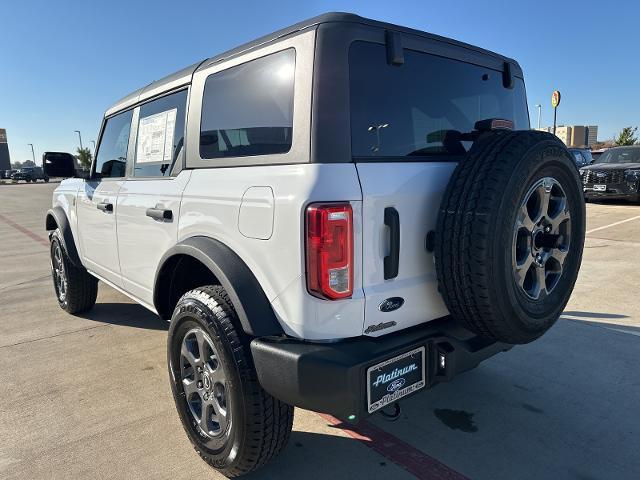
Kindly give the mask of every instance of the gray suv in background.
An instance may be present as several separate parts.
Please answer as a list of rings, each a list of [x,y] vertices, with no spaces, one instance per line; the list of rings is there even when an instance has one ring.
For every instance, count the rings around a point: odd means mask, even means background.
[[[45,173],[41,167],[24,167],[19,169],[12,175],[11,179],[14,181],[26,181],[27,183],[34,182],[34,183],[38,180],[42,180],[45,182],[49,182],[49,177]]]

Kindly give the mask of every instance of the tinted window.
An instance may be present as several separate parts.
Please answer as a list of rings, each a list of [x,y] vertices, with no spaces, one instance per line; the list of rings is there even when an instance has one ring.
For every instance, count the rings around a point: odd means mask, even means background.
[[[585,162],[580,152],[578,151],[574,151],[572,152],[575,159],[575,163],[580,166],[581,164],[582,166]]]
[[[613,148],[606,151],[597,159],[596,163],[600,164],[603,163],[640,163],[640,147],[621,147],[619,148]]]
[[[183,90],[147,103],[140,107],[133,175],[137,177],[148,177],[169,176],[174,165],[181,156],[184,145],[185,117],[187,91]]]
[[[523,80],[516,78],[514,89],[504,88],[502,81],[502,72],[454,60],[409,50],[404,51],[405,62],[402,66],[388,65],[385,46],[364,42],[354,42],[350,50],[350,84],[352,152],[355,157],[385,156],[396,157],[440,155],[462,153],[470,147],[470,142],[461,142],[456,132],[472,132],[476,121],[491,118],[513,120],[516,129],[529,129],[529,121]]]
[[[107,119],[99,146],[95,164],[95,174],[97,178],[118,177],[124,177],[132,115],[132,111],[130,110]]]
[[[295,51],[292,49],[263,57],[212,75],[206,79],[202,108],[200,150],[200,156],[206,159],[284,153],[290,149],[292,140],[295,57]]]

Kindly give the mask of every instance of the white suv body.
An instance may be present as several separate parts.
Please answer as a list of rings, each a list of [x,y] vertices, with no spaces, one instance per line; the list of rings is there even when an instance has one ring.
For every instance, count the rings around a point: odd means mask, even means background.
[[[313,68],[321,68],[316,45],[319,29],[332,30],[337,23],[322,23],[293,32],[280,41],[249,49],[222,59],[207,60],[134,92],[106,112],[103,133],[111,118],[130,111],[131,126],[123,176],[90,181],[67,180],[54,193],[53,206],[61,206],[67,215],[83,265],[97,277],[119,289],[154,312],[154,280],[161,258],[171,247],[193,236],[214,238],[233,249],[254,274],[269,301],[284,332],[291,337],[313,340],[331,340],[364,335],[378,336],[448,315],[438,290],[432,255],[424,246],[428,232],[434,230],[441,197],[456,163],[450,160],[352,162],[347,149],[335,149],[343,158],[322,159],[322,149],[312,144],[322,138],[312,135],[313,109],[320,109],[319,100],[314,103]],[[199,156],[204,89],[208,77],[272,54],[295,51],[294,79],[292,137],[291,147],[286,153],[211,160]],[[353,293],[349,298],[331,302],[309,294],[305,274],[305,208],[315,202],[350,202],[353,209],[354,234]],[[183,90],[188,101],[184,147],[180,154],[184,165],[168,176],[157,177],[137,176],[134,165],[139,144],[136,140],[141,106]],[[391,281],[384,279],[383,262],[389,251],[389,229],[384,222],[384,208],[394,207],[402,220],[398,275]],[[423,52],[445,49],[450,58],[470,56],[468,48],[431,36],[419,39]],[[354,37],[384,43],[386,29],[355,29]],[[172,211],[172,222],[159,222],[145,215],[146,209],[158,206]],[[378,308],[386,298],[403,297],[404,307],[385,313]],[[491,67],[501,67],[505,59],[479,53],[475,54]],[[96,208],[99,203],[113,204],[113,210],[106,213]],[[369,328],[380,324],[389,325],[383,329]],[[96,156],[100,159],[102,146],[100,142]]]
[[[137,90],[106,111],[89,178],[65,179],[55,191],[45,225],[51,233],[54,286],[61,307],[74,314],[93,307],[99,278],[172,323],[169,332],[169,369],[176,405],[188,435],[202,456],[222,471],[234,476],[254,469],[282,448],[291,429],[292,405],[329,413],[353,422],[423,388],[451,378],[515,344],[534,340],[553,324],[570,296],[580,263],[584,233],[584,206],[576,173],[567,150],[550,136],[530,131],[522,70],[514,60],[453,40],[348,14],[324,14],[194,65]],[[227,394],[237,416],[266,426],[255,442],[277,442],[259,459],[236,441],[245,434],[226,420],[204,429],[204,409],[219,393],[221,364],[235,391]],[[221,360],[202,367],[204,349]],[[52,177],[58,160],[44,158],[45,167]],[[266,408],[257,418],[251,404]],[[199,357],[190,351],[198,339]],[[197,382],[199,394],[187,391]]]

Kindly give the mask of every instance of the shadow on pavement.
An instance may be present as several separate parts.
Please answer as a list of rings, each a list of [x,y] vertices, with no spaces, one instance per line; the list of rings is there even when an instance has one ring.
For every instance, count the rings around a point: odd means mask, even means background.
[[[563,317],[567,316],[576,317],[571,319],[577,320],[598,318],[603,319],[620,319],[629,318],[628,315],[611,313],[593,312],[569,311],[565,310],[562,315]]]
[[[256,472],[241,478],[251,479],[344,479],[380,479],[399,478],[413,478],[410,474],[403,472],[391,462],[362,446],[359,441],[346,437],[307,432],[293,431],[287,447],[277,458]]]
[[[571,319],[561,320],[541,339],[528,345],[518,346],[489,360],[473,371],[402,402],[403,414],[399,421],[389,424],[376,415],[371,422],[470,478],[477,479],[515,478],[594,479],[598,478],[637,479],[640,471],[640,416],[630,412],[637,412],[640,395],[640,377],[637,369],[640,353],[640,327]],[[616,318],[609,314],[586,312],[572,312],[585,318]]]
[[[154,330],[168,330],[169,323],[148,310],[141,305],[129,303],[96,303],[93,309],[78,316],[91,320],[107,324]]]

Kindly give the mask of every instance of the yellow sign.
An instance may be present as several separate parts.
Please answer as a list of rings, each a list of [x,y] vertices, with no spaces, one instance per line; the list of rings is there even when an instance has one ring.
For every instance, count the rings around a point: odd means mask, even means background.
[[[552,107],[556,109],[559,104],[561,99],[561,95],[559,91],[558,92],[557,90],[553,92],[551,100]]]

